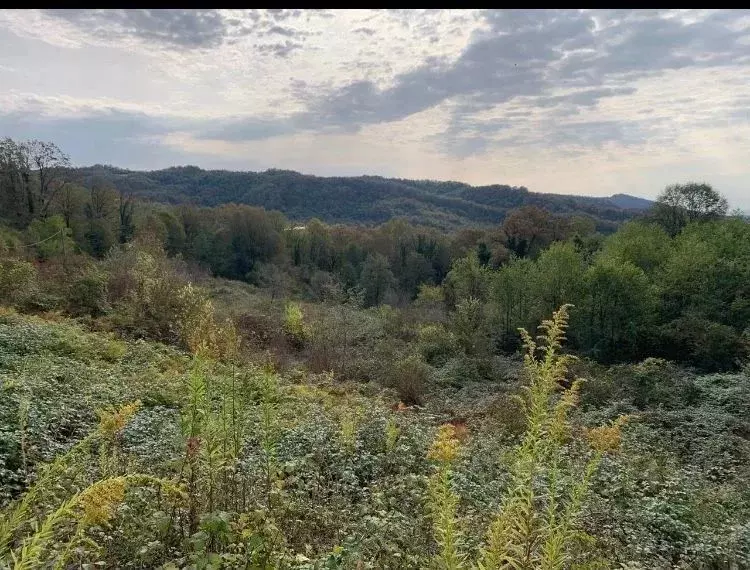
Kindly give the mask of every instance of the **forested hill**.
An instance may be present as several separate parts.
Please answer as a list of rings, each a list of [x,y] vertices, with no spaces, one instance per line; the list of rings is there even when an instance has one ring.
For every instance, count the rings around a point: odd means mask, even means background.
[[[193,166],[177,167],[154,171],[131,171],[108,166],[97,165],[73,170],[70,174],[84,186],[104,183],[122,191],[153,200],[170,203],[192,203],[209,206],[232,202],[259,206],[284,212],[291,219],[303,220],[316,217],[327,222],[377,224],[397,216],[405,217],[414,223],[450,229],[466,226],[498,224],[509,210],[526,205],[536,205],[554,213],[567,214],[581,213],[594,217],[602,229],[606,229],[648,207],[649,201],[620,194],[612,199],[535,193],[523,187],[496,185],[476,187],[461,183],[381,178],[376,176],[342,177],[320,177],[283,170],[268,170],[264,172],[241,172],[218,170],[204,170]]]

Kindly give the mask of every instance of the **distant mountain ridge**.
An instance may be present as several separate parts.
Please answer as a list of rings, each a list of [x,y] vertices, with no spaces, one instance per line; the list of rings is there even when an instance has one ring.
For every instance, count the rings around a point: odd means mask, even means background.
[[[524,187],[503,185],[473,186],[464,183],[386,178],[378,176],[322,177],[284,170],[269,170],[262,172],[244,172],[220,170],[204,170],[195,166],[184,166],[152,171],[135,171],[100,165],[71,169],[71,178],[88,187],[94,180],[154,201],[176,204],[189,203],[205,206],[215,206],[227,203],[240,203],[281,211],[293,220],[320,219],[329,223],[379,224],[395,217],[404,217],[413,223],[445,229],[453,229],[469,226],[489,226],[501,223],[508,211],[526,205],[534,205],[558,214],[585,214],[594,218],[602,231],[611,230],[622,221],[632,218],[651,204],[648,200],[622,194],[606,198],[536,193]]]
[[[652,206],[654,202],[650,200],[626,194],[618,193],[608,198],[608,200],[616,206],[621,208],[635,210],[647,210]]]

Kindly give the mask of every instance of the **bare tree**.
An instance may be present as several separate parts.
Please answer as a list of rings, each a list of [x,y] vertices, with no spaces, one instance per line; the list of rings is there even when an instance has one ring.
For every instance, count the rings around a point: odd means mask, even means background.
[[[98,220],[96,219],[106,220],[110,219],[116,208],[115,201],[115,192],[106,183],[99,180],[95,180],[91,182],[89,202],[86,205],[85,209],[86,215],[89,220]]]
[[[66,227],[70,228],[76,213],[80,212],[86,200],[85,191],[82,187],[68,182],[62,184],[60,190],[57,194],[56,205],[65,220]]]
[[[64,184],[61,178],[62,170],[70,166],[69,157],[59,149],[55,143],[33,140],[26,145],[28,157],[32,167],[37,172],[39,183],[38,197],[39,205],[39,212],[42,218],[47,216],[49,207],[57,193]]]

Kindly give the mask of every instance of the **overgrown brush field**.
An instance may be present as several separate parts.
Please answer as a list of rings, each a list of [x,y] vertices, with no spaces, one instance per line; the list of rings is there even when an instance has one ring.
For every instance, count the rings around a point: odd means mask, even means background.
[[[657,359],[609,368],[570,360],[562,345],[567,316],[565,307],[544,327],[540,341],[526,337],[526,359],[517,377],[431,391],[421,406],[406,406],[395,392],[372,383],[346,383],[331,373],[314,373],[302,366],[276,370],[272,363],[230,348],[216,349],[217,338],[231,345],[232,334],[196,343],[189,353],[151,341],[119,339],[56,315],[31,317],[4,308],[0,318],[0,565],[12,568],[742,568],[750,567],[750,417],[750,379],[746,373],[698,376]],[[288,321],[299,324],[300,316],[291,309]],[[588,375],[586,383],[574,380],[578,373]]]

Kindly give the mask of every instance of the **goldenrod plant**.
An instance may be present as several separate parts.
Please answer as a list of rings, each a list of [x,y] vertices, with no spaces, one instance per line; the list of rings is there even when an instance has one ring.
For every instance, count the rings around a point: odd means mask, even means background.
[[[464,567],[466,556],[461,550],[461,537],[460,522],[457,517],[459,502],[459,498],[452,487],[452,468],[460,449],[460,443],[456,436],[454,426],[450,424],[440,426],[429,450],[427,456],[435,465],[435,470],[428,480],[428,510],[433,522],[433,531],[439,550],[434,559],[434,567],[441,570],[458,570]]]
[[[391,415],[388,419],[385,426],[385,451],[390,454],[395,450],[401,431],[395,419]]]
[[[575,548],[585,536],[577,526],[577,518],[583,506],[592,477],[604,453],[615,451],[620,444],[620,428],[627,418],[622,417],[611,424],[587,432],[592,449],[591,456],[581,469],[565,449],[573,429],[567,416],[577,403],[582,380],[574,380],[568,389],[563,389],[572,356],[560,353],[567,325],[569,305],[564,305],[541,324],[537,343],[525,330],[521,330],[526,351],[524,361],[525,372],[529,382],[520,401],[528,423],[521,442],[510,455],[509,480],[497,515],[488,528],[486,540],[476,564],[479,570],[559,570],[571,568],[576,558]],[[433,514],[435,539],[440,549],[434,560],[437,567],[455,569],[466,567],[466,557],[460,551],[460,524],[457,518],[458,496],[450,485],[451,466],[459,447],[454,426],[448,424],[441,427],[427,456],[438,464],[429,482],[430,510]]]
[[[75,542],[83,540],[84,529],[95,525],[99,526],[106,525],[114,515],[117,507],[124,499],[126,488],[134,486],[155,486],[175,497],[181,497],[183,492],[169,481],[142,474],[131,474],[98,481],[68,499],[46,518],[34,533],[25,539],[20,547],[11,553],[13,570],[34,570],[43,565],[44,557],[49,554],[48,545],[53,538],[57,529],[66,519],[76,522],[76,531],[72,539],[66,543],[60,556],[56,562],[55,568],[64,568],[67,556]],[[87,544],[99,547],[89,539]]]
[[[512,455],[509,483],[498,514],[490,526],[479,564],[480,568],[490,570],[517,569],[531,570],[539,568],[547,570],[569,568],[573,561],[575,540],[580,534],[575,524],[587,492],[589,483],[603,452],[614,449],[622,419],[594,434],[607,434],[612,445],[599,447],[583,469],[579,470],[566,454],[564,447],[571,430],[568,414],[576,405],[582,380],[578,379],[560,394],[561,388],[565,383],[569,365],[575,357],[560,353],[567,326],[570,305],[564,305],[540,325],[539,345],[524,329],[520,330],[525,346],[524,367],[530,383],[525,388],[525,397],[521,400],[527,421],[527,427],[522,441]],[[565,498],[563,483],[571,480],[575,482]]]
[[[54,568],[64,568],[65,561],[71,550],[78,542],[85,541],[89,547],[99,547],[84,535],[86,528],[95,525],[104,525],[114,514],[114,509],[122,502],[126,487],[136,485],[155,485],[173,496],[181,496],[181,490],[172,483],[144,474],[130,474],[111,477],[107,476],[113,466],[112,456],[115,439],[140,407],[141,403],[137,401],[118,408],[105,409],[99,412],[100,421],[96,429],[67,452],[41,470],[40,475],[18,504],[12,507],[0,516],[0,562],[11,561],[13,570],[35,569],[40,566],[44,557],[48,554],[48,544],[55,534],[56,529],[66,520],[74,520],[76,529],[71,539],[66,543],[55,564]],[[74,494],[38,523],[33,508],[40,498],[58,485],[59,478],[74,462],[81,462],[92,450],[98,444],[100,473],[103,478]],[[20,546],[12,549],[13,537],[30,532],[21,542]]]

